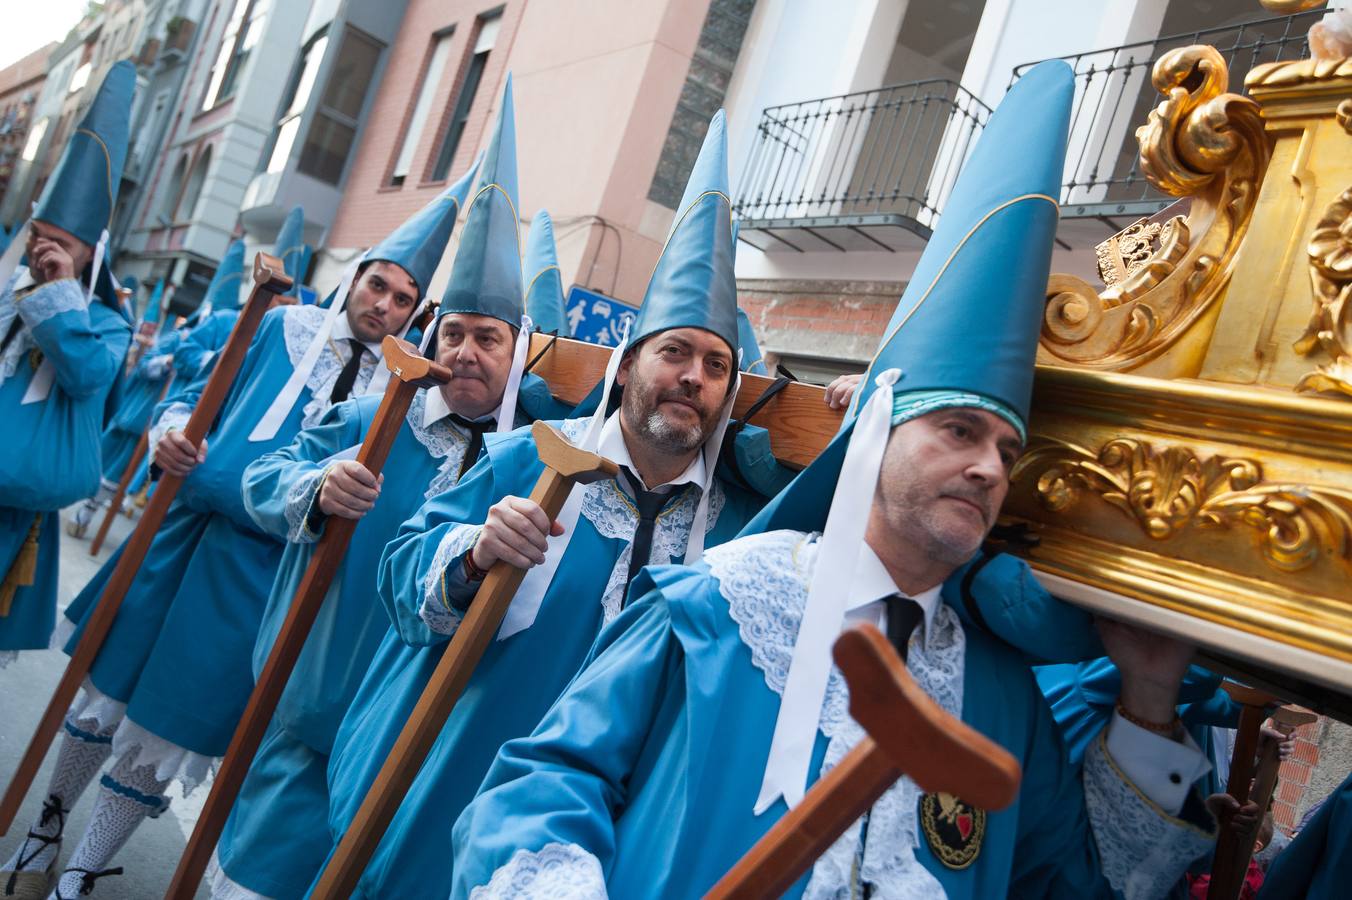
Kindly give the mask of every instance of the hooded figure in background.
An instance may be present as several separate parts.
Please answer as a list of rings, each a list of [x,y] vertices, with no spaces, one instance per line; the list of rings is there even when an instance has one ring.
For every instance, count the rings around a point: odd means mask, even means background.
[[[225,751],[253,686],[249,660],[284,545],[257,525],[246,508],[240,489],[245,467],[261,455],[286,446],[301,429],[318,423],[330,406],[354,396],[382,393],[390,373],[380,360],[384,336],[406,334],[423,294],[418,248],[401,243],[379,246],[350,262],[327,308],[289,303],[273,308],[264,315],[212,429],[197,448],[178,429],[187,421],[211,374],[209,364],[156,421],[155,466],[184,479],[93,663],[84,690],[69,713],[62,749],[49,791],[49,803],[62,810],[71,807],[111,754],[114,762],[101,780],[90,824],[59,878],[60,893],[74,896],[91,873],[101,873],[144,818],[166,807],[168,785],[177,778],[188,791],[203,780]],[[74,628],[66,647],[71,652],[102,591],[91,584],[66,610],[58,640]],[[62,818],[47,819],[33,827],[43,851],[22,864],[26,871],[55,865]],[[299,243],[298,214],[278,244]],[[451,226],[448,221],[433,257],[438,259]]]
[[[565,309],[565,299],[554,234],[553,223],[547,211],[541,209],[532,220],[528,233],[523,261],[523,281],[525,285],[526,311],[531,318],[534,330],[543,334],[553,334],[563,337],[571,337]]]
[[[1021,793],[1013,805],[996,813],[977,809],[950,795],[927,795],[903,777],[837,840],[786,897],[1006,897],[1156,896],[1209,844],[1211,824],[1191,783],[1205,765],[1196,749],[1118,718],[1093,742],[1082,772],[1068,765],[1056,726],[1021,653],[964,620],[958,602],[963,564],[977,552],[1007,490],[1009,472],[1024,439],[1073,89],[1070,67],[1058,60],[1035,68],[1017,83],[989,122],[901,301],[841,433],[734,541],[709,551],[695,567],[649,567],[633,584],[627,610],[599,637],[590,659],[530,737],[504,744],[477,797],[454,825],[455,898],[545,895],[565,888],[578,896],[700,896],[865,735],[848,713],[848,690],[829,654],[842,628],[871,621],[887,633],[917,683],[940,705],[1012,752],[1024,767]],[[1151,638],[1120,654],[1125,685],[1145,668],[1172,673],[1188,653]],[[1017,572],[1003,588],[1016,597]],[[1142,722],[1160,711],[1135,708]]]
[[[380,595],[394,622],[340,728],[330,767],[331,836],[342,835],[476,593],[484,572],[499,558],[529,569],[496,639],[489,647],[358,885],[361,897],[446,896],[453,874],[445,854],[444,823],[471,799],[501,742],[527,734],[577,669],[602,624],[620,613],[627,583],[648,561],[690,560],[735,534],[757,510],[761,499],[716,477],[713,470],[736,386],[737,338],[724,117],[721,111],[712,121],[670,235],[628,339],[612,355],[596,414],[559,423],[569,439],[621,464],[620,476],[575,489],[555,524],[527,499],[543,468],[529,430],[488,437],[483,458],[450,490],[430,498],[385,550],[379,578]],[[504,182],[493,202],[503,219],[503,241],[510,244],[515,190]],[[519,278],[504,259],[501,277],[520,298]],[[619,387],[624,395],[614,413],[606,401]],[[528,521],[524,535],[507,523]],[[444,836],[428,841],[429,827]]]
[[[55,618],[59,548],[58,510],[98,490],[102,468],[100,445],[108,408],[130,342],[131,326],[121,309],[105,256],[107,232],[126,155],[135,71],[130,61],[113,64],[53,172],[30,220],[21,226],[0,258],[0,416],[20,441],[9,441],[0,453],[0,661],[1,667],[20,650],[46,647]]]

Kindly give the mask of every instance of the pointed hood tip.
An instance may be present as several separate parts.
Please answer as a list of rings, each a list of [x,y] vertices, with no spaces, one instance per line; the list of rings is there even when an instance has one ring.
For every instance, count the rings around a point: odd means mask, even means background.
[[[518,328],[525,310],[520,233],[516,141],[510,71],[507,76],[491,140],[478,168],[478,183],[468,207],[450,278],[437,316],[459,313],[492,316]]]
[[[528,233],[523,261],[523,280],[525,284],[526,309],[537,329],[542,332],[570,336],[572,331],[568,327],[562,281],[551,217],[543,207],[534,216]]]

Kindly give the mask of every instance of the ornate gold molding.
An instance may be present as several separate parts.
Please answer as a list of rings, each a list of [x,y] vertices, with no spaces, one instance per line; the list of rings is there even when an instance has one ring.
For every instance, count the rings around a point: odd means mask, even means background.
[[[1332,358],[1332,363],[1302,377],[1295,387],[1297,391],[1333,392],[1352,397],[1352,188],[1348,188],[1327,208],[1315,227],[1307,247],[1310,277],[1314,301],[1314,311],[1304,333],[1294,344],[1296,351],[1307,356],[1321,349]]]
[[[1269,11],[1284,15],[1315,9],[1323,5],[1327,0],[1260,0],[1261,6]]]
[[[1151,79],[1165,99],[1150,115],[1148,123],[1137,130],[1141,169],[1154,186],[1173,196],[1193,198],[1189,212],[1162,223],[1157,248],[1102,293],[1080,279],[1053,275],[1042,331],[1040,357],[1043,362],[1112,371],[1134,370],[1157,358],[1174,346],[1207,314],[1228,283],[1233,259],[1245,232],[1271,151],[1256,102],[1224,91],[1229,76],[1223,57],[1213,48],[1199,45],[1170,51],[1156,62]],[[1167,374],[1190,374],[1184,361],[1181,371]]]
[[[1106,441],[1097,451],[1063,440],[1040,437],[1020,460],[1011,477],[1014,482],[1035,478],[1037,499],[1051,512],[1065,513],[1087,492],[1130,516],[1151,539],[1164,542],[1192,528],[1229,529],[1240,524],[1256,530],[1257,544],[1267,564],[1284,573],[1308,568],[1326,555],[1352,570],[1352,491],[1332,485],[1265,483],[1261,464],[1255,460],[1214,455],[1204,459],[1188,448],[1173,445],[1157,451],[1147,440],[1119,438]]]

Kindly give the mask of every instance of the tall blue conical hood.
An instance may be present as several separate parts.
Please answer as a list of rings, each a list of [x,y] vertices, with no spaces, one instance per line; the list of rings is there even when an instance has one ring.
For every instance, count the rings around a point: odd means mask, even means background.
[[[392,232],[366,255],[367,261],[385,261],[400,266],[416,283],[420,297],[424,296],[452,235],[457,217],[463,208],[479,164],[477,160],[462,177]]]
[[[566,337],[571,335],[566,315],[564,294],[555,241],[552,221],[547,211],[541,209],[533,219],[528,235],[522,269],[525,288],[526,309],[538,331],[557,334]]]
[[[210,303],[212,311],[239,309],[241,302],[241,285],[244,275],[245,247],[243,239],[236,239],[229,245],[208,286],[202,304]]]
[[[494,316],[518,328],[524,309],[519,230],[516,152],[512,79],[507,77],[495,130],[481,167],[478,186],[468,208],[463,234],[456,252],[451,275],[437,315],[460,313]]]
[[[759,375],[768,375],[768,370],[761,352],[748,316],[742,308],[737,307],[738,340],[742,356],[740,368],[743,372]]]
[[[135,86],[135,69],[130,61],[122,60],[110,68],[85,116],[71,137],[49,179],[32,217],[67,231],[92,247],[96,245],[111,219],[128,149],[130,114]],[[115,297],[104,297],[105,302],[116,303]]]
[[[745,528],[746,534],[776,529],[821,530],[833,495],[857,412],[876,389],[875,376],[894,367],[902,373],[893,390],[900,401],[905,393],[942,390],[975,394],[1026,423],[1056,223],[1074,81],[1070,66],[1055,59],[1036,66],[1013,86],[989,121],[959,179],[869,367],[842,431],[813,463]]]
[[[293,287],[286,295],[299,297],[299,287],[307,269],[312,250],[305,242],[303,237],[304,213],[302,206],[297,205],[289,212],[278,233],[272,254],[282,260],[286,274],[293,279]]]
[[[685,327],[703,328],[726,340],[735,357],[737,348],[736,293],[725,115],[721,109],[712,118],[701,150],[694,164],[668,238],[655,267],[637,317],[630,331],[631,345],[659,331]]]

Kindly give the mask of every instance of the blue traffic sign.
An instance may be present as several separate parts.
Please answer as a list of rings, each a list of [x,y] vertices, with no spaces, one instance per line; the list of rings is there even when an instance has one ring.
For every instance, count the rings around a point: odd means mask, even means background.
[[[637,308],[611,297],[574,285],[569,292],[566,304],[566,316],[574,338],[604,346],[617,346],[627,325],[633,322],[637,315]]]

